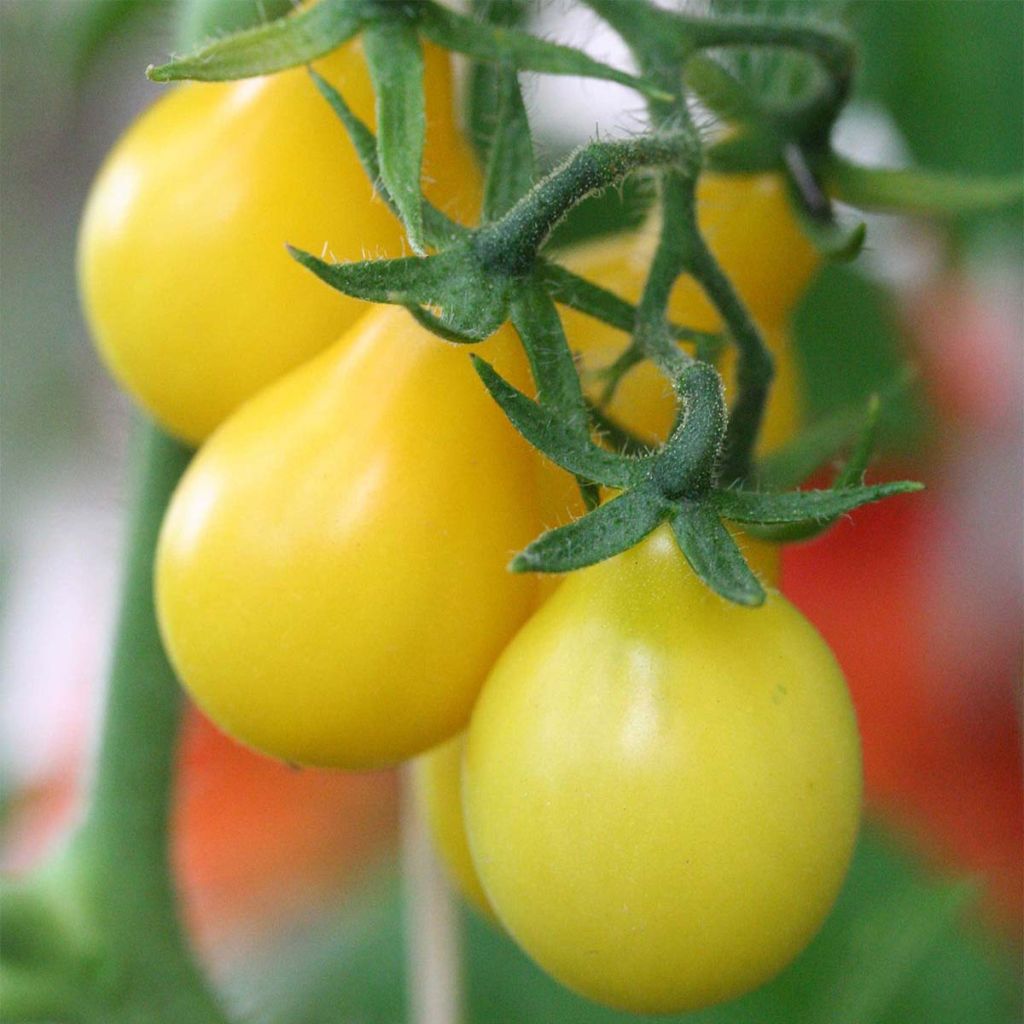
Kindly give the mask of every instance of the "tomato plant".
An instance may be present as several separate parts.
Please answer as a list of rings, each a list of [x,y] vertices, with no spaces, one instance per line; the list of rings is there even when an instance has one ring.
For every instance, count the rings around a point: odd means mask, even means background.
[[[80,234],[81,295],[99,348],[117,379],[160,426],[148,428],[91,806],[54,861],[3,894],[16,951],[0,963],[15,983],[16,1018],[225,1024],[226,1017],[186,944],[166,854],[181,684],[221,730],[288,764],[364,770],[425,756],[416,771],[421,803],[441,853],[468,897],[552,977],[594,1001],[636,1012],[678,1012],[733,999],[775,976],[812,940],[840,889],[857,835],[861,796],[860,740],[842,673],[824,641],[778,591],[778,545],[810,539],[859,506],[921,488],[912,481],[866,482],[883,397],[801,429],[800,388],[788,338],[788,314],[820,263],[856,258],[867,230],[833,205],[964,210],[1019,196],[1019,184],[862,167],[834,151],[831,132],[851,93],[858,51],[845,27],[812,11],[675,10],[644,0],[587,0],[587,6],[633,53],[630,71],[530,32],[525,3],[477,0],[468,14],[434,1],[316,0],[269,21],[254,3],[243,28],[148,71],[155,81],[189,80],[138,120],[101,170]],[[519,79],[524,72],[588,77],[628,88],[646,108],[642,131],[591,141],[541,167]],[[409,854],[411,1014],[454,1022],[457,969],[425,982],[420,966],[455,948],[437,892]],[[650,183],[657,205],[641,231],[559,253],[556,229],[582,202],[626,184]],[[465,57],[468,128],[482,176],[451,115],[450,52]],[[217,27],[220,1],[190,0],[189,23]],[[825,487],[806,486],[826,463],[837,467]]]
[[[729,999],[762,983],[791,961],[819,928],[845,876],[860,818],[860,758],[855,717],[840,670],[820,636],[781,595],[771,594],[761,609],[745,610],[712,595],[687,570],[671,537],[662,532],[627,554],[572,575],[503,652],[477,704],[468,735],[464,796],[472,857],[496,915],[528,953],[565,984],[595,999],[635,1012],[675,1012]]]

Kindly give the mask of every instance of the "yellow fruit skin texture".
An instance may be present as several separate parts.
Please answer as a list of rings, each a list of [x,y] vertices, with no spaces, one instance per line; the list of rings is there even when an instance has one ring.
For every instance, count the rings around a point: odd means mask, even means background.
[[[633,1012],[678,1012],[729,1000],[765,982],[795,957],[816,932],[834,901],[848,866],[860,818],[861,776],[857,727],[843,677],[828,647],[797,610],[775,591],[757,611],[732,605],[712,594],[689,571],[665,529],[628,553],[571,575],[507,647],[484,687],[469,728],[462,793],[473,860],[491,904],[503,925],[533,959],[562,983],[593,1000]]]
[[[465,829],[462,807],[461,774],[464,734],[460,735],[419,757],[414,764],[413,777],[417,807],[426,823],[436,852],[450,879],[458,890],[475,909],[491,921],[496,920],[473,864]]]
[[[219,726],[241,741],[286,761],[355,769],[392,764],[428,749],[462,729],[490,666],[535,603],[536,581],[506,572],[507,560],[540,531],[535,459],[480,384],[463,348],[438,340],[397,307],[378,307],[334,347],[246,403],[205,445],[188,470],[170,505],[157,552],[157,600],[160,625],[172,662],[189,693]],[[525,385],[525,362],[510,332],[500,332],[479,350],[513,380]]]
[[[79,277],[86,314],[102,358],[125,389],[170,432],[193,444],[202,440],[246,398],[333,343],[369,307],[331,290],[287,254],[285,243],[342,260],[404,252],[402,228],[373,191],[345,131],[303,67],[271,76],[230,83],[192,83],[175,88],[141,116],[110,153],[91,191],[79,238]],[[480,185],[472,155],[453,123],[451,76],[447,54],[430,46],[425,48],[428,131],[424,178],[429,196],[446,210],[466,217],[474,212]],[[359,42],[354,40],[315,64],[363,120],[374,123],[373,91]]]
[[[413,775],[418,809],[426,823],[437,855],[452,882],[465,899],[487,918],[497,923],[497,918],[483,888],[473,862],[466,830],[462,799],[462,765],[466,734],[461,735],[417,758],[414,764]],[[745,537],[734,529],[734,534],[752,568],[766,586],[777,587],[780,571],[780,559],[778,546]],[[563,577],[541,577],[539,598],[542,603],[552,593]]]
[[[698,222],[709,245],[765,335],[765,342],[776,357],[776,373],[760,440],[760,451],[772,451],[788,441],[798,429],[800,418],[799,383],[787,325],[792,310],[820,263],[819,255],[800,230],[790,209],[783,184],[775,174],[723,176],[706,173],[698,186]],[[634,302],[640,298],[657,238],[651,228],[633,235],[594,242],[566,252],[562,258],[569,268]],[[645,363],[628,372],[607,410],[613,417],[646,440],[664,439],[672,425],[676,408],[669,384],[652,364]],[[566,331],[586,370],[593,371],[611,364],[629,341],[622,332],[570,309],[562,309]],[[683,277],[676,283],[668,311],[673,322],[704,331],[721,331],[721,320],[692,279]],[[728,397],[732,398],[736,354],[731,344],[725,351],[721,365]]]

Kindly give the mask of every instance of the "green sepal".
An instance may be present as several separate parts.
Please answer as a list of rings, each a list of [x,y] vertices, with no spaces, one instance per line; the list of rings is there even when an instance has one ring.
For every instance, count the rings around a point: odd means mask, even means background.
[[[482,209],[483,222],[494,221],[506,213],[533,185],[536,171],[532,138],[517,76],[514,68],[503,68],[495,75],[497,121],[489,140]]]
[[[485,361],[474,355],[472,359],[475,368],[489,392],[512,424],[529,443],[562,468],[589,481],[620,489],[632,487],[640,483],[649,474],[651,457],[634,459],[611,452],[596,445],[587,434],[570,430],[556,413],[539,405],[506,381]]]
[[[892,212],[911,212],[933,215],[941,214],[954,215],[993,208],[1020,201],[1024,196],[1024,179],[1019,175],[991,178],[972,178],[961,175],[917,168],[891,169],[863,167],[834,154],[824,169],[824,176],[836,198],[858,208]]]
[[[735,489],[719,490],[714,493],[714,503],[720,515],[728,520],[748,524],[798,524],[816,527],[826,520],[831,520],[863,505],[896,495],[921,491],[924,485],[911,481],[896,481],[881,484],[834,489],[799,491],[783,493],[765,493]]]
[[[288,250],[296,260],[333,288],[346,294],[368,301],[422,307],[450,336],[469,341],[481,341],[495,332],[507,320],[511,281],[484,273],[467,244],[456,244],[443,252],[427,257],[414,257],[341,263],[331,263],[289,245]]]
[[[423,81],[424,63],[417,32],[407,19],[388,17],[375,19],[367,24],[362,34],[363,45],[376,97],[378,162],[382,182],[397,208],[413,250],[421,255],[425,250],[421,188],[421,174],[426,128],[425,101]]]
[[[869,400],[860,436],[849,458],[834,480],[832,490],[843,490],[861,485],[873,452],[876,439],[881,403],[879,395],[873,395]],[[752,535],[779,543],[783,543],[807,540],[827,531],[836,522],[838,517],[832,517],[813,524],[804,523],[782,524],[771,526],[751,526],[748,530]]]
[[[575,363],[554,302],[538,279],[532,277],[517,283],[512,292],[510,310],[512,322],[523,343],[537,388],[537,401],[560,416],[568,429],[578,433],[586,432],[588,415]]]
[[[178,49],[190,50],[209,40],[225,36],[226,34],[260,25],[285,16],[295,8],[291,0],[181,0],[178,6],[176,39]],[[106,0],[110,5],[126,10],[151,6],[137,0]],[[90,6],[88,0],[84,3],[78,2],[77,7]]]
[[[762,585],[749,567],[735,541],[711,507],[702,502],[683,502],[671,520],[672,529],[680,548],[694,572],[708,587],[725,599],[744,606],[755,607],[763,603],[766,595]]]
[[[365,123],[357,117],[339,92],[311,66],[309,72],[316,86],[344,126],[352,142],[364,171],[383,200],[396,216],[400,215],[396,204],[383,184],[378,154],[377,139]],[[424,197],[420,197],[424,233],[427,243],[438,246],[467,235],[470,230],[454,221],[432,204]]]
[[[797,219],[806,236],[826,259],[834,263],[844,263],[851,262],[858,257],[866,241],[867,225],[861,220],[849,225],[843,225],[834,219],[820,220],[807,215],[805,211],[797,207],[798,214]]]
[[[605,503],[574,522],[546,532],[512,560],[509,568],[515,572],[539,572],[552,573],[567,572],[600,562],[634,546],[655,529],[665,517],[670,508],[653,488],[642,485]]]
[[[511,289],[510,317],[526,351],[537,390],[538,402],[559,416],[569,431],[585,436],[589,429],[589,416],[576,365],[554,302],[536,275],[518,281]],[[600,501],[599,488],[586,477],[576,476],[587,509],[596,509]]]
[[[426,0],[420,14],[419,27],[424,36],[442,47],[462,53],[478,61],[515,66],[518,70],[560,75],[581,76],[615,82],[658,100],[669,98],[658,88],[642,79],[593,59],[577,49],[540,39],[517,29],[483,23],[448,9],[430,0]]]
[[[310,62],[330,52],[355,35],[363,23],[366,5],[363,0],[320,0],[316,4],[265,24],[214,40],[189,53],[162,65],[147,68],[147,77],[154,81],[165,82],[180,80],[219,81],[240,79],[273,73]]]
[[[705,165],[708,170],[724,174],[751,174],[780,169],[783,165],[781,153],[782,142],[776,133],[758,124],[747,124],[740,130],[709,145],[705,152]]]

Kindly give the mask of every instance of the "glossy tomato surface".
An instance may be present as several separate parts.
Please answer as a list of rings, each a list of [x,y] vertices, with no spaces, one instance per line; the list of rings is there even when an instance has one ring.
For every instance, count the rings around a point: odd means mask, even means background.
[[[157,604],[163,636],[182,682],[212,720],[237,739],[282,759],[326,766],[362,768],[391,764],[421,752],[461,730],[490,666],[535,603],[536,580],[506,572],[509,558],[540,531],[535,457],[482,388],[463,347],[437,340],[398,307],[382,307],[368,315],[336,346],[248,402],[208,442],[189,468],[168,510],[157,555]],[[506,375],[524,385],[525,363],[514,341],[503,332],[479,348]]]
[[[303,67],[270,76],[227,83],[192,83],[172,89],[137,120],[113,150],[100,171],[87,204],[79,241],[79,275],[85,310],[100,353],[120,384],[170,432],[190,442],[201,441],[246,398],[334,342],[367,308],[366,304],[333,291],[297,264],[286,252],[286,243],[341,260],[403,253],[402,227],[374,193],[344,129]],[[480,183],[474,161],[453,120],[451,75],[447,53],[425,47],[428,134],[424,173],[427,194],[447,211],[465,216],[474,211]],[[363,120],[374,123],[374,94],[358,39],[315,64]]]
[[[860,819],[861,775],[856,721],[841,671],[815,629],[776,591],[757,610],[731,605],[710,592],[688,570],[670,535],[664,529],[630,552],[570,576],[506,649],[486,684],[471,721],[464,770],[464,802],[472,857],[487,895],[503,925],[531,957],[567,986],[597,1001],[635,1012],[675,1012],[724,1001],[760,985],[789,963],[817,931],[840,888],[852,851]]]

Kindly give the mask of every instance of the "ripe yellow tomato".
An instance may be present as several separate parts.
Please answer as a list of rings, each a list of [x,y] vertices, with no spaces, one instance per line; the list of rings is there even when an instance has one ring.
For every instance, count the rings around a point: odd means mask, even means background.
[[[784,186],[776,175],[732,176],[705,174],[700,180],[698,192],[699,223],[710,246],[763,331],[767,344],[776,358],[776,376],[767,408],[760,444],[762,452],[778,448],[795,434],[800,421],[800,388],[787,326],[788,316],[819,265],[820,256],[798,227],[786,198]],[[657,238],[650,227],[640,232],[586,244],[564,254],[563,261],[576,272],[634,302],[640,298]],[[676,415],[673,395],[665,378],[648,362],[628,372],[607,410],[611,415],[645,440],[664,440]],[[566,330],[585,370],[591,373],[611,364],[629,341],[622,332],[573,310],[562,309]],[[673,290],[668,313],[675,322],[704,331],[721,331],[721,321],[699,288],[690,278],[682,277]],[[721,366],[728,393],[733,387],[736,356],[731,345],[724,353]]]
[[[477,874],[470,851],[463,811],[461,768],[465,743],[465,733],[417,758],[413,774],[418,808],[426,822],[435,850],[449,877],[467,901],[493,922],[497,919]],[[734,534],[752,567],[762,581],[770,588],[778,585],[780,562],[779,547],[747,537],[734,530]],[[555,588],[540,581],[539,604],[548,598]]]
[[[465,830],[462,806],[461,767],[465,737],[461,734],[418,758],[413,769],[414,791],[419,812],[426,823],[435,850],[451,881],[471,905],[491,921],[496,920],[473,864]]]
[[[79,243],[80,284],[86,313],[100,352],[116,378],[167,430],[187,441],[200,442],[244,399],[332,344],[368,307],[325,286],[290,258],[285,243],[343,260],[403,252],[402,227],[373,192],[344,130],[303,67],[271,76],[230,83],[191,83],[174,89],[140,118],[115,147],[98,175],[86,207]],[[424,176],[427,194],[441,207],[462,217],[474,212],[480,180],[471,154],[453,122],[451,77],[447,53],[429,46],[424,49],[428,129]],[[374,94],[358,40],[343,46],[315,65],[365,121],[374,122]]]
[[[638,548],[569,576],[504,651],[481,693],[469,727],[463,778],[463,799],[472,858],[486,894],[501,923],[529,955],[563,984],[597,1001],[634,1012],[684,1011],[726,1000],[762,984],[792,960],[816,933],[841,887],[861,817],[861,771],[856,721],[841,672],[826,644],[797,610],[775,591],[759,609],[742,608],[719,599],[689,572],[670,534],[662,528]]]
[[[463,729],[489,667],[535,603],[536,581],[506,572],[508,559],[540,532],[535,457],[479,383],[464,348],[441,341],[417,325],[405,310],[388,306],[371,311],[340,343],[247,402],[203,447],[184,477],[168,510],[157,553],[157,606],[162,631],[172,661],[185,687],[214,722],[241,741],[287,761],[357,769],[392,764],[426,750]],[[500,332],[479,350],[524,386],[526,363],[510,332]]]

